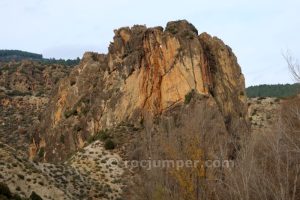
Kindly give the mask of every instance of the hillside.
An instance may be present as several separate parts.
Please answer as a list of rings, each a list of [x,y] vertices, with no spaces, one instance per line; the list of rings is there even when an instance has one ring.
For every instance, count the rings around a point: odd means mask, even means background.
[[[260,97],[275,97],[280,98],[296,96],[300,91],[300,84],[296,83],[297,84],[285,84],[269,85],[263,84],[265,85],[251,86],[246,89],[247,96],[251,98]]]
[[[12,61],[8,62],[0,62],[0,142],[7,144],[16,149],[27,153],[31,136],[34,130],[34,125],[39,124],[39,117],[45,108],[48,102],[53,89],[55,88],[57,83],[70,72],[70,68],[63,65],[55,64],[45,64],[35,61]]]
[[[44,57],[40,54],[33,53],[24,51],[16,50],[0,50],[0,61],[20,60],[26,59],[37,60],[42,60],[43,58]]]
[[[17,61],[28,60],[37,61],[43,64],[58,64],[67,66],[71,67],[76,65],[79,64],[80,58],[72,59],[66,59],[68,60],[63,59],[45,58],[44,58],[42,54],[33,53],[24,51],[16,50],[0,50],[0,63],[3,62]]]

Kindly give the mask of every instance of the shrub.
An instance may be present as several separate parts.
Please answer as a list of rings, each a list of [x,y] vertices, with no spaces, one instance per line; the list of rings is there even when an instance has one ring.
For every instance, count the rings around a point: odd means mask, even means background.
[[[65,142],[65,137],[62,133],[62,135],[60,135],[60,141],[63,145]]]
[[[30,196],[30,200],[43,200],[40,196],[33,191]]]
[[[185,95],[185,99],[184,103],[187,104],[189,104],[193,96],[195,91],[194,90],[193,88],[190,92]]]
[[[89,112],[89,108],[86,106],[82,108],[81,111],[82,114],[85,115]]]
[[[105,141],[111,137],[108,135],[106,128],[105,130],[102,130],[98,132],[98,133],[93,136],[92,135],[89,139],[88,137],[88,143],[91,143],[97,140]]]
[[[94,136],[90,136],[87,140],[87,141],[89,144],[95,141],[95,137]]]
[[[45,153],[44,147],[41,147],[39,150],[38,154],[39,158],[42,158],[44,155],[44,151]]]
[[[23,176],[25,175],[19,174],[16,175],[21,179],[24,180],[25,177]]]
[[[70,82],[71,87],[72,86],[76,84],[76,82],[77,81],[73,80],[71,81]]]
[[[66,119],[67,118],[68,118],[72,116],[73,115],[77,115],[78,113],[76,109],[71,109],[73,110],[65,111],[64,115]]]
[[[265,100],[267,98],[265,97],[259,97],[258,100]]]
[[[106,141],[105,140],[109,139],[109,135],[107,134],[107,130],[102,130],[98,133],[97,138],[98,139],[102,141]]]
[[[115,143],[110,139],[109,139],[105,141],[105,145],[104,146],[106,150],[111,150],[115,148]]]
[[[46,92],[42,90],[38,90],[40,91],[37,91],[35,95],[36,97],[40,97],[44,95],[45,93]]]
[[[257,113],[257,109],[254,109],[251,115],[252,116],[256,115]]]
[[[73,129],[73,130],[78,132],[82,130],[81,126],[79,125],[75,125]]]
[[[0,183],[0,195],[3,195],[7,197],[11,197],[12,195],[10,190],[6,184],[2,183]]]
[[[172,27],[168,27],[167,30],[168,31],[173,34],[179,33],[178,32],[178,31],[176,27],[174,26],[170,26]]]
[[[12,90],[14,91],[10,91],[6,93],[8,96],[13,96],[11,97],[16,96],[24,96],[31,95],[31,93],[29,92],[23,92],[16,90]]]
[[[193,39],[194,37],[194,33],[192,31],[186,30],[182,32],[182,36],[188,39]]]
[[[12,199],[15,200],[27,200],[22,198],[18,195],[18,194],[14,194]]]

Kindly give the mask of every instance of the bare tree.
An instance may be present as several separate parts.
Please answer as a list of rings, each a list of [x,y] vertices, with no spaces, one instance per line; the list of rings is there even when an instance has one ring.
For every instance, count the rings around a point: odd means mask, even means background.
[[[295,80],[295,81],[300,82],[300,66],[298,60],[293,57],[289,51],[286,51],[286,53],[282,53],[283,56],[288,65],[288,67],[292,75]]]
[[[252,134],[251,137],[241,138],[241,149],[238,153],[234,169],[230,169],[223,180],[218,180],[219,184],[210,186],[216,188],[216,199],[265,199],[288,200],[296,200],[300,199],[300,115],[300,100],[298,96],[294,98],[285,100],[281,104],[281,111],[278,113],[279,117],[278,121],[274,124],[272,129],[263,134]],[[300,67],[297,61],[288,52],[283,55],[288,65],[290,71],[296,81],[300,83]]]

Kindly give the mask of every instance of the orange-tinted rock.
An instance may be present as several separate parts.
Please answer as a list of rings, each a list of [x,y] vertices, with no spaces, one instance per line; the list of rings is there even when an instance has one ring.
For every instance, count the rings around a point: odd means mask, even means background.
[[[198,36],[198,32],[194,26],[184,21],[169,22],[165,30],[161,27],[149,28],[142,26],[137,26],[122,28],[115,31],[114,41],[110,44],[108,55],[103,55],[89,52],[84,55],[80,65],[74,68],[69,76],[62,81],[46,112],[38,133],[39,137],[46,138],[46,160],[60,160],[64,158],[70,153],[80,148],[89,137],[104,128],[111,128],[122,122],[138,125],[144,117],[144,112],[153,116],[162,114],[177,104],[183,104],[185,97],[191,90],[208,97],[215,102],[222,114],[227,128],[232,134],[236,134],[234,128],[237,123],[246,127],[246,109],[244,91],[244,78],[236,58],[229,47],[220,40],[205,33]],[[67,138],[63,145],[59,140],[61,133]]]

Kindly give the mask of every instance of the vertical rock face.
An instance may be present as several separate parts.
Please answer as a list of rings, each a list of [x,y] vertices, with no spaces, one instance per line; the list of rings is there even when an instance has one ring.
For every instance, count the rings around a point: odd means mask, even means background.
[[[205,33],[198,35],[196,28],[186,21],[168,22],[165,30],[161,27],[148,28],[136,25],[131,28],[126,27],[115,30],[114,40],[109,47],[109,51],[107,55],[88,52],[84,55],[80,64],[74,68],[70,75],[61,82],[49,104],[48,111],[44,113],[43,121],[36,131],[33,142],[38,149],[42,147],[45,152],[43,159],[48,160],[62,160],[75,150],[82,147],[90,136],[105,128],[111,128],[124,122],[140,127],[146,115],[152,117],[159,116],[171,110],[178,105],[183,105],[187,94],[193,91],[210,99],[215,105],[222,116],[228,132],[235,137],[235,130],[237,126],[246,128],[246,109],[244,91],[244,78],[236,58],[229,47],[220,40]],[[65,138],[64,142],[60,141],[61,136]]]

